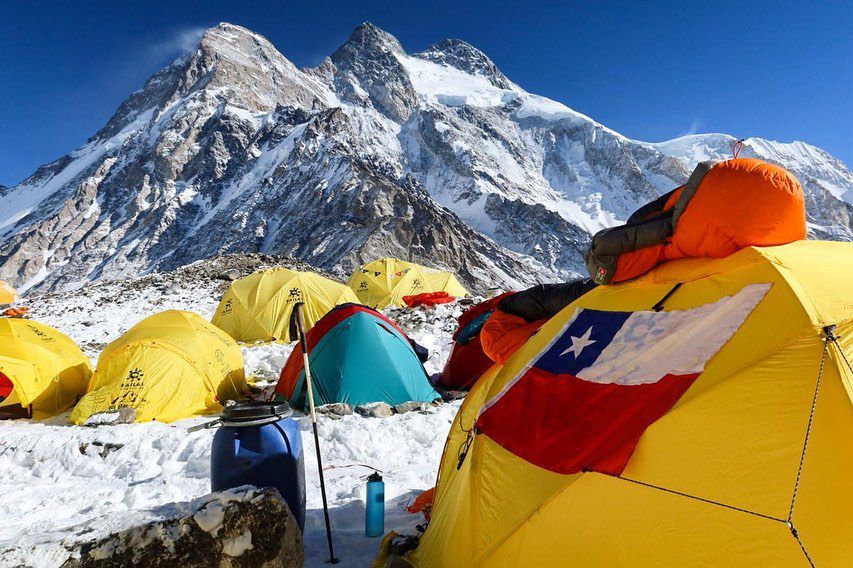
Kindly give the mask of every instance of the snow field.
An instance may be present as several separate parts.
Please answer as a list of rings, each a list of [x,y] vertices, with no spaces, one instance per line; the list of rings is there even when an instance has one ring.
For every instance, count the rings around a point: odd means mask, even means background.
[[[85,428],[67,425],[67,414],[42,423],[26,420],[0,421],[0,566],[59,566],[69,555],[62,543],[93,539],[158,517],[151,508],[196,498],[210,492],[210,449],[215,429],[187,432],[189,427],[211,419],[202,417],[170,424],[152,423]],[[433,486],[443,445],[460,402],[453,402],[422,413],[415,412],[383,418],[365,418],[355,413],[337,420],[320,415],[318,422],[336,550],[343,566],[367,566],[376,555],[380,540],[363,537],[366,477],[372,470],[355,464],[365,464],[381,470],[386,484],[386,529],[412,533],[423,517],[409,514],[404,508],[419,492]],[[310,419],[300,414],[298,418],[305,452],[307,507],[305,534],[306,566],[323,566],[328,558],[317,465]]]
[[[69,425],[66,413],[46,421],[18,420],[0,421],[0,566],[58,567],[69,556],[64,544],[91,539],[163,516],[167,504],[192,500],[210,492],[210,448],[215,429],[188,432],[188,428],[212,419],[200,417],[169,424],[155,422],[90,428]],[[371,470],[359,463],[381,470],[386,484],[386,529],[412,533],[423,518],[404,511],[418,493],[433,486],[447,433],[460,403],[454,402],[425,410],[382,418],[366,418],[356,414],[335,419],[320,414],[318,424],[337,554],[343,566],[368,566],[376,555],[380,540],[363,536],[366,478]],[[56,327],[76,341],[95,362],[102,348],[144,317],[165,309],[188,309],[210,318],[219,298],[215,282],[188,283],[147,278],[139,281],[89,285],[78,291],[45,297],[30,303],[32,318]],[[432,353],[426,367],[430,375],[440,371],[449,352],[454,322],[464,307],[454,303],[430,309],[389,310],[389,315]],[[327,550],[316,459],[310,419],[297,412],[305,454],[307,505],[305,538],[306,566],[325,566]],[[270,344],[242,346],[247,375],[254,375],[262,386],[272,386],[294,345]]]

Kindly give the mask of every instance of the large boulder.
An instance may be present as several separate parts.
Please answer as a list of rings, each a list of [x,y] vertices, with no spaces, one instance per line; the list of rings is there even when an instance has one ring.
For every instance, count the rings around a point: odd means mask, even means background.
[[[157,509],[158,519],[90,541],[77,542],[69,546],[70,558],[63,564],[63,568],[118,568],[132,566],[151,568],[208,568],[212,567],[231,568],[245,567],[288,568],[302,566],[304,557],[302,536],[294,517],[276,489],[270,488],[262,489],[246,486],[239,488],[207,495],[186,503],[171,504]]]

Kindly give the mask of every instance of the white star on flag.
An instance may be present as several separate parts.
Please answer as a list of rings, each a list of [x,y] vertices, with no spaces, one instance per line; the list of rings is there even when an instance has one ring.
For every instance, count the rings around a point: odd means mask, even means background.
[[[583,350],[590,345],[594,344],[597,340],[591,340],[590,338],[592,331],[592,326],[580,337],[570,336],[572,345],[561,353],[560,356],[566,355],[571,352],[575,358],[579,357]]]

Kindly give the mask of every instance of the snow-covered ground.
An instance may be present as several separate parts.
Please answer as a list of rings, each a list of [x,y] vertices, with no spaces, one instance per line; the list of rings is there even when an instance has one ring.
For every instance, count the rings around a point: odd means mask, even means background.
[[[69,556],[63,543],[92,538],[135,523],[150,520],[150,509],[167,503],[190,500],[209,492],[210,447],[215,430],[188,432],[188,428],[210,418],[198,418],[170,424],[151,423],[92,428],[69,426],[66,414],[46,421],[16,420],[0,421],[0,566],[58,566]],[[354,464],[366,464],[382,471],[386,485],[386,529],[412,533],[422,518],[405,512],[405,507],[419,492],[432,486],[447,433],[460,404],[456,401],[423,411],[371,419],[355,414],[336,419],[320,416],[319,426],[337,555],[345,566],[366,566],[374,559],[380,540],[363,537],[366,476],[371,470]],[[214,312],[223,283],[213,280],[161,279],[149,277],[140,281],[91,285],[79,290],[30,301],[32,318],[53,325],[77,341],[94,362],[103,346],[147,315],[169,308],[193,310],[208,318]],[[454,321],[463,308],[447,304],[432,310],[390,310],[390,315],[433,353],[426,367],[431,374],[440,370],[447,355]],[[308,512],[305,526],[306,566],[324,566],[327,555],[316,464],[309,419],[298,414],[305,449]],[[292,348],[289,344],[243,347],[247,373],[262,379],[274,379]]]

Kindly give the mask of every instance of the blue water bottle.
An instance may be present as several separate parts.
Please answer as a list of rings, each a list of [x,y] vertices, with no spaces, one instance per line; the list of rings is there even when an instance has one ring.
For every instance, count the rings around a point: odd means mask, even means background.
[[[376,537],[383,536],[384,532],[384,483],[382,477],[378,472],[374,471],[368,478],[366,503],[365,526],[365,535],[368,537]]]

